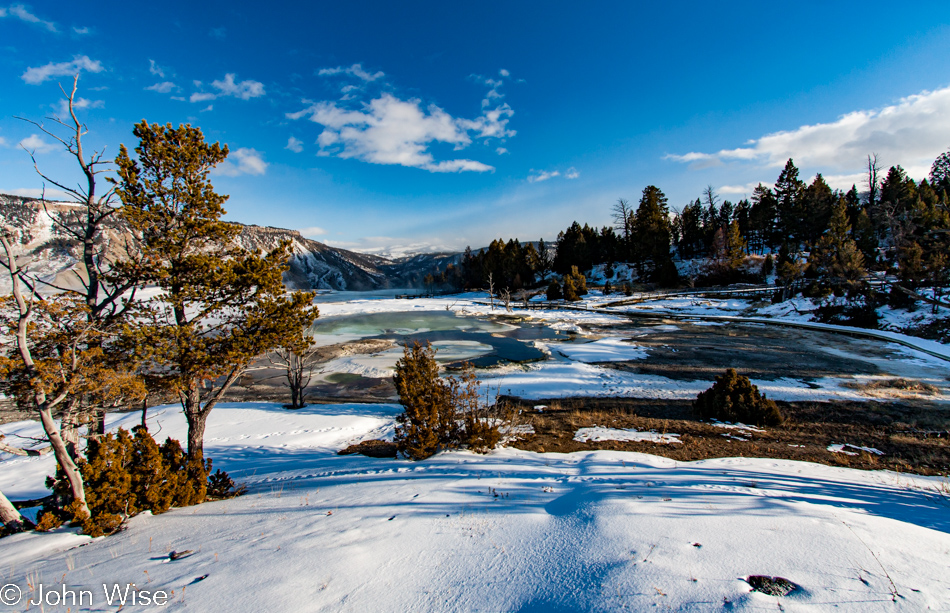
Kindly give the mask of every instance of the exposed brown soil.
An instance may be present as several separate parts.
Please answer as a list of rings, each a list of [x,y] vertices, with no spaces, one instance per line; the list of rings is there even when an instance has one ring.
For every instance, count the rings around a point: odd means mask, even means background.
[[[540,452],[567,452],[602,449],[642,452],[684,461],[736,456],[779,458],[872,470],[885,469],[929,475],[946,475],[950,470],[950,406],[923,402],[778,402],[787,420],[781,427],[764,427],[757,431],[727,429],[693,418],[691,401],[658,401],[654,400],[573,398],[545,401],[526,401],[507,399],[521,408],[520,424],[531,424],[536,434],[523,436],[513,447]],[[680,444],[618,441],[579,442],[572,439],[579,428],[596,426],[680,434]],[[878,449],[883,455],[846,448],[857,455],[830,452],[826,448],[834,443]],[[541,412],[533,408],[540,405],[547,405]]]

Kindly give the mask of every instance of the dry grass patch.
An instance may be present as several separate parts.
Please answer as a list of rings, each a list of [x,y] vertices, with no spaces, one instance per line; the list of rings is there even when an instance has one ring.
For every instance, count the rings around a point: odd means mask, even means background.
[[[805,461],[872,470],[886,469],[929,475],[950,475],[950,406],[926,402],[778,402],[787,419],[782,427],[763,427],[756,430],[728,429],[694,418],[690,400],[677,400],[577,398],[561,400],[557,409],[554,402],[536,401],[524,402],[509,397],[510,402],[523,409],[523,423],[533,426],[534,433],[513,444],[517,448],[541,452],[568,452],[601,449],[632,451],[664,456],[681,462],[720,457],[764,457]],[[672,446],[645,441],[573,441],[577,429],[595,426],[679,434],[681,445]],[[880,450],[883,455],[848,448],[854,455],[831,452],[827,448],[837,443]],[[540,412],[532,408],[540,403],[548,406]]]

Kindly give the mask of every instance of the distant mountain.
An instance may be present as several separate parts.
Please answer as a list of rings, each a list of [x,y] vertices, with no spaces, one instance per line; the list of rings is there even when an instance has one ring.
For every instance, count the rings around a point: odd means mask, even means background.
[[[393,259],[336,248],[304,237],[296,230],[240,224],[243,230],[236,240],[242,247],[259,252],[271,250],[282,240],[290,240],[292,255],[284,280],[289,289],[326,289],[364,291],[377,289],[422,287],[427,274],[438,274],[450,264],[458,264],[461,253],[420,254]],[[80,281],[76,266],[80,253],[78,246],[71,241],[62,226],[77,223],[81,207],[66,203],[43,203],[34,199],[0,194],[0,224],[14,230],[21,256],[44,280],[62,286],[79,287]],[[106,224],[101,241],[106,260],[116,257],[131,231],[118,217]],[[0,292],[10,292],[9,279],[4,276],[0,281]]]

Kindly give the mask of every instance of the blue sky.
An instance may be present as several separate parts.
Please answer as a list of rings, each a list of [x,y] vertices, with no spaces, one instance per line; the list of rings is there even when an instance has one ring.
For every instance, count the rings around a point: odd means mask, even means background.
[[[416,3],[362,2],[163,2],[143,11],[126,2],[77,3],[56,1],[0,5],[0,192],[35,195],[42,186],[21,143],[34,151],[45,172],[76,182],[75,166],[35,128],[13,116],[37,119],[59,112],[59,88],[78,70],[89,143],[115,155],[121,142],[134,147],[131,129],[135,121],[198,125],[209,139],[229,144],[232,157],[213,177],[218,192],[229,194],[229,220],[299,229],[308,236],[349,249],[393,251],[483,246],[493,238],[550,239],[574,220],[601,225],[610,223],[610,207],[620,197],[636,202],[646,184],[658,185],[678,209],[710,185],[735,202],[760,182],[773,182],[787,158],[792,156],[807,178],[821,171],[835,187],[848,187],[858,178],[866,155],[875,151],[885,165],[901,163],[914,178],[923,178],[936,155],[950,148],[950,9],[945,1],[899,4],[878,2],[716,3],[420,2]]]

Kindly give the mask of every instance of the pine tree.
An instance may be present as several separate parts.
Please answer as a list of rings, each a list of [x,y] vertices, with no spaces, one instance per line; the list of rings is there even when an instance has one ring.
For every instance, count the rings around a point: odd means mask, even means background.
[[[434,454],[458,436],[458,426],[454,408],[449,402],[447,390],[439,378],[439,370],[434,351],[429,343],[424,346],[416,342],[411,346],[405,345],[403,358],[397,361],[393,381],[405,412],[397,418],[398,425],[396,430],[395,441],[400,450],[413,460],[424,459]]]
[[[846,199],[842,196],[834,208],[828,229],[811,253],[808,264],[824,285],[834,288],[846,288],[852,291],[864,283],[865,272],[863,255],[855,242],[851,237],[851,227],[848,221]]]
[[[726,234],[725,247],[725,256],[727,266],[731,269],[736,269],[741,265],[745,258],[747,244],[740,233],[738,222],[734,221],[729,226]]]
[[[802,240],[802,229],[801,205],[804,189],[804,183],[798,178],[799,172],[790,157],[776,182],[774,189],[778,218],[779,229],[782,235],[793,240],[796,247]]]
[[[666,195],[658,188],[652,185],[644,188],[636,214],[633,234],[637,249],[638,261],[645,271],[647,279],[653,282],[672,284],[676,282],[677,275],[670,251],[671,241],[669,214]]]
[[[124,205],[123,214],[133,231],[140,233],[144,279],[163,290],[159,297],[145,305],[146,312],[137,324],[129,327],[129,339],[152,369],[148,374],[179,396],[188,424],[188,461],[202,467],[204,430],[210,411],[256,356],[277,347],[294,343],[317,316],[312,293],[296,292],[286,296],[281,277],[289,254],[286,242],[264,256],[236,247],[233,241],[240,230],[237,225],[221,221],[226,197],[215,193],[207,174],[228,156],[227,147],[206,144],[200,129],[185,125],[175,128],[141,121],[132,132],[141,141],[136,148],[137,159],[132,159],[124,145],[119,151],[116,190]]]
[[[929,176],[931,185],[938,195],[942,192],[950,194],[950,150],[937,157],[932,166]],[[947,203],[945,196],[942,202]]]
[[[767,247],[773,249],[779,245],[781,236],[776,227],[777,209],[778,205],[772,190],[760,183],[754,190],[752,198],[752,207],[750,213],[750,225],[752,229],[752,235],[754,248],[761,251]]]

